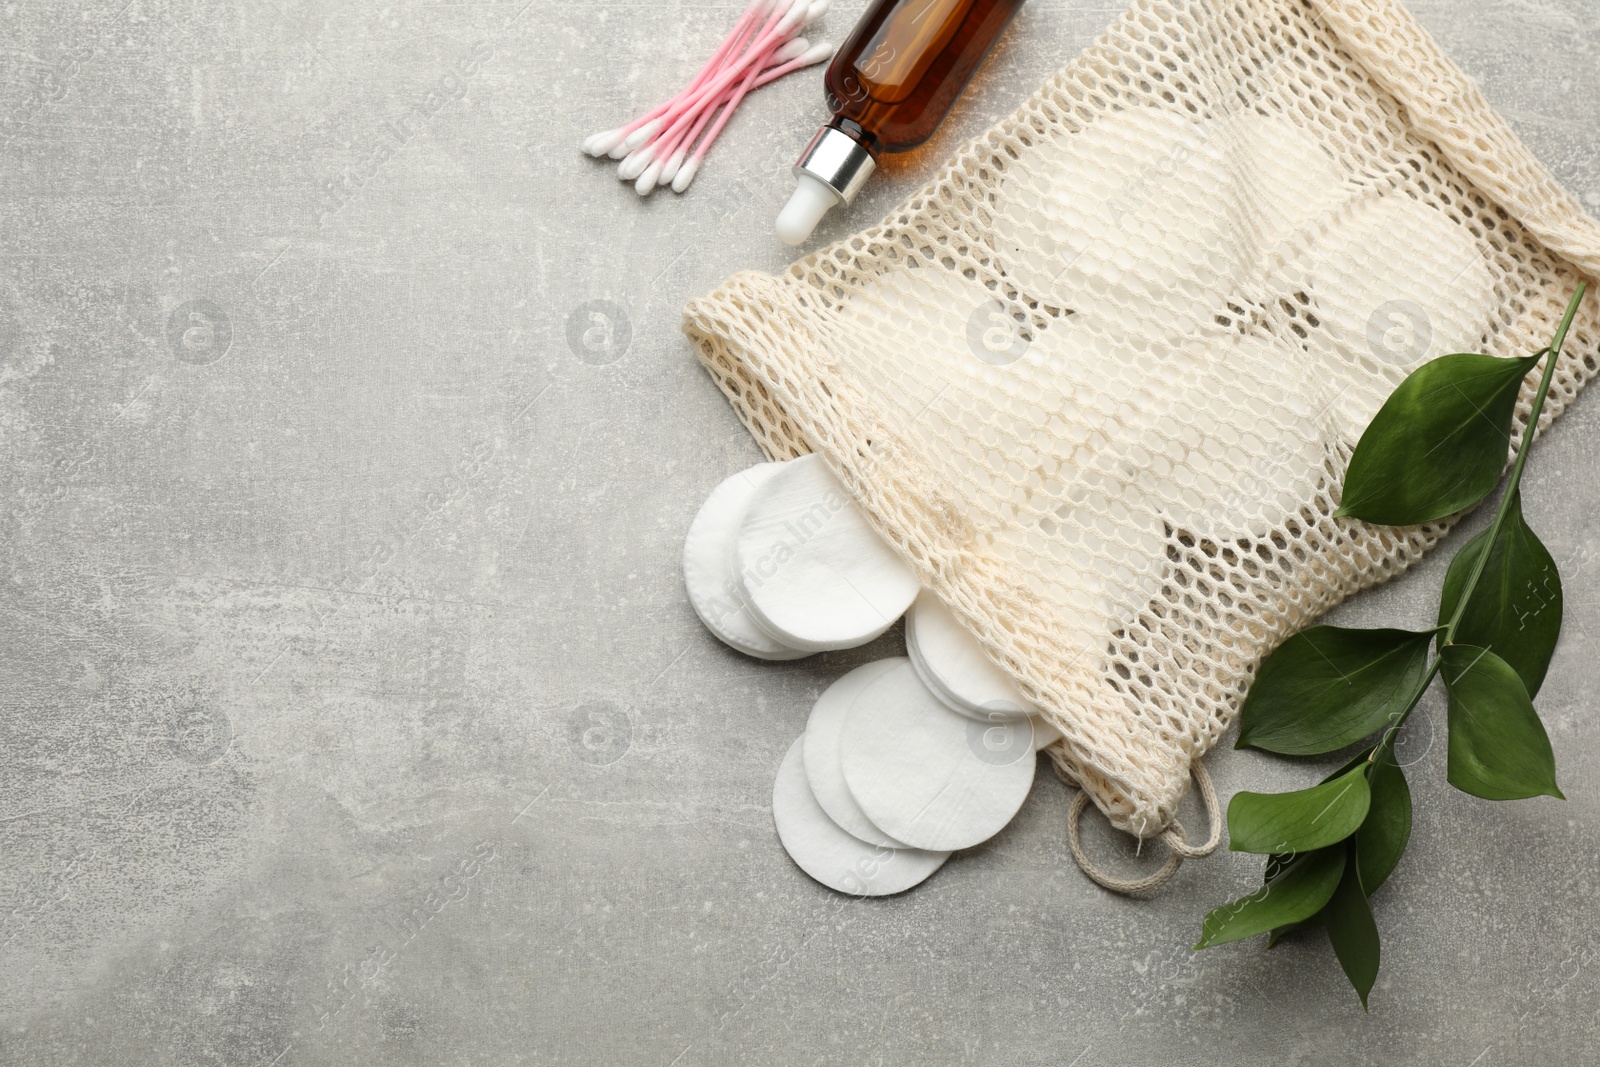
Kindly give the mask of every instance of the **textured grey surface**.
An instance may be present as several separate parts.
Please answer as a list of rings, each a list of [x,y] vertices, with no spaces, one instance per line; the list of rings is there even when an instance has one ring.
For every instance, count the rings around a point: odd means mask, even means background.
[[[790,866],[767,812],[774,770],[816,695],[850,665],[900,651],[900,637],[790,665],[761,665],[724,650],[698,626],[679,587],[680,537],[706,492],[758,454],[678,333],[679,306],[738,268],[778,268],[793,255],[770,235],[792,157],[823,114],[815,71],[752,97],[688,195],[641,200],[574,146],[675,88],[733,17],[737,4],[232,4],[52,1],[0,9],[0,561],[0,1061],[7,1063],[1070,1064],[1593,1063],[1600,974],[1600,738],[1592,708],[1600,617],[1600,414],[1585,396],[1537,448],[1525,508],[1563,567],[1567,630],[1541,699],[1569,800],[1488,805],[1444,785],[1442,748],[1415,734],[1417,823],[1411,852],[1377,903],[1386,956],[1371,1015],[1363,1015],[1323,943],[1243,944],[1191,955],[1201,913],[1253,884],[1259,861],[1226,853],[1191,865],[1152,902],[1100,892],[1073,867],[1061,830],[1068,794],[1045,775],[1015,825],[903,898],[863,903],[830,896]],[[1416,11],[1565,183],[1600,205],[1600,22],[1582,0],[1417,0]],[[875,218],[923,179],[951,146],[1005,113],[1114,17],[1115,7],[1034,0],[932,148],[885,168],[853,213],[825,223],[829,238]],[[1426,620],[1446,561],[1442,555],[1343,610],[1344,621]],[[1314,770],[1224,749],[1211,762],[1223,793],[1309,782]],[[567,340],[591,325],[588,301],[612,302],[609,363]],[[816,35],[838,41],[861,4],[844,1]],[[1090,847],[1108,855],[1120,844],[1091,828]]]

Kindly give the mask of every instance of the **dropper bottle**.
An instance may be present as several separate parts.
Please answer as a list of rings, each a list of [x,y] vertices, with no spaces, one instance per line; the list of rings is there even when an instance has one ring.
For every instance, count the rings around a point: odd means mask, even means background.
[[[878,154],[914,149],[932,135],[1024,0],[874,0],[831,62],[825,76],[826,99],[834,118],[813,137],[793,169],[798,186],[777,220],[778,236],[789,245],[803,244],[827,210],[840,203],[850,204],[875,168]]]

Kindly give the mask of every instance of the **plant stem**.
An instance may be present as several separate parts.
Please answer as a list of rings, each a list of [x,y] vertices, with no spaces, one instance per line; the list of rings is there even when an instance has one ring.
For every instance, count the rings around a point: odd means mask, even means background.
[[[1489,559],[1519,488],[1522,475],[1564,341],[1586,291],[1586,283],[1580,282],[1568,305],[1550,346],[1545,351],[1545,366],[1530,411],[1509,479],[1484,544],[1463,587],[1452,617],[1443,627],[1439,642],[1440,651],[1451,643]],[[1428,689],[1441,667],[1442,659],[1436,655],[1427,673],[1411,697],[1404,711],[1387,730],[1367,759],[1373,765],[1382,753],[1391,746],[1395,735]]]
[[[1565,338],[1586,291],[1586,283],[1580,283],[1571,299],[1546,355],[1546,364],[1524,430],[1523,438],[1513,465],[1509,480],[1486,539],[1484,550],[1479,553],[1440,643],[1441,648],[1451,643],[1456,629],[1465,613],[1476,585],[1485,567],[1517,493],[1534,436]]]

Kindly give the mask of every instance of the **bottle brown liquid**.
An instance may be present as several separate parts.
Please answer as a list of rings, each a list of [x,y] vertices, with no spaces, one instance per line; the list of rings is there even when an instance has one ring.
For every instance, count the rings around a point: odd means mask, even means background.
[[[802,244],[825,212],[837,203],[850,203],[873,170],[879,153],[911,150],[932,135],[1024,0],[878,0],[871,4],[829,66],[825,78],[826,98],[835,117],[816,134],[794,169],[799,186],[778,220],[779,236],[789,244]]]

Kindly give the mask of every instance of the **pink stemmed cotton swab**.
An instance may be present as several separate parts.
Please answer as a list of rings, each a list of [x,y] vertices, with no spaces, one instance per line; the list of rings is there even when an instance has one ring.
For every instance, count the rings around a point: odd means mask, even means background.
[[[826,58],[834,51],[830,45],[813,46],[797,33],[825,13],[831,0],[751,0],[732,29],[684,90],[625,125],[586,137],[582,147],[588,154],[619,159],[618,177],[634,183],[641,196],[668,182],[680,192],[692,181],[707,152],[749,92],[791,72]]]
[[[760,37],[734,62],[726,65],[715,77],[699,88],[685,104],[683,111],[690,111],[714,102],[730,86],[742,78],[747,67],[761,62],[765,55],[790,35],[799,25],[809,6],[808,0],[792,0],[785,11],[779,1],[781,6],[775,7]],[[677,119],[683,119],[681,110]]]
[[[758,88],[794,71],[823,61],[831,57],[834,50],[832,45],[824,43],[812,47],[802,55],[782,65],[764,72],[756,81],[753,88]],[[693,156],[686,161],[680,161],[669,181],[674,192],[681,193],[692,183],[719,129],[711,134],[695,151]]]
[[[625,141],[624,145],[640,144],[619,164],[618,177],[626,182],[641,179],[659,158],[664,167],[670,149],[659,151],[664,142],[669,146],[675,143],[703,108],[714,107],[722,93],[739,78],[742,70],[756,75],[772,53],[782,47],[784,41],[809,8],[809,0],[790,0],[786,9],[779,0],[780,4],[772,8],[765,25],[753,44],[734,62],[725,66],[712,80],[694,93],[689,103],[662,116],[657,122],[672,120],[665,130],[640,128]],[[655,183],[653,176],[648,185],[643,185],[642,192],[647,194]]]
[[[691,92],[717,71],[726,57],[741,46],[751,27],[775,0],[752,0],[734,27],[703,66],[684,92]],[[622,145],[629,136],[672,108],[684,93],[680,93],[624,126],[594,134],[584,140],[582,147],[587,154],[598,157],[611,154]]]
[[[721,73],[729,59],[738,56],[751,37],[756,34],[761,18],[770,13],[772,18],[777,17],[773,8],[783,0],[756,0],[741,19],[742,25],[736,27],[713,58],[687,87],[657,109],[659,117],[633,131],[610,154],[615,158],[637,149],[655,138],[667,118],[675,116],[681,104],[691,98],[712,78]]]
[[[727,91],[713,105],[701,109],[692,126],[670,134],[665,134],[649,165],[638,178],[635,191],[645,196],[657,186],[671,183],[695,139],[719,106],[723,109],[722,114],[728,115],[752,85],[764,74],[805,54],[812,47],[804,37],[796,37],[769,53],[761,67],[751,67],[744,83],[736,89]]]
[[[700,108],[714,103],[723,90],[747,64],[764,61],[766,54],[781,41],[796,20],[789,18],[807,0],[787,0],[788,8],[783,7],[785,0],[779,0],[769,10],[766,22],[752,44],[732,64],[727,64],[699,88],[681,93],[667,112],[654,121],[634,131],[619,147],[630,150],[618,167],[618,178],[631,182],[642,176],[656,158],[660,139],[674,141]],[[661,128],[670,119],[671,124]]]

